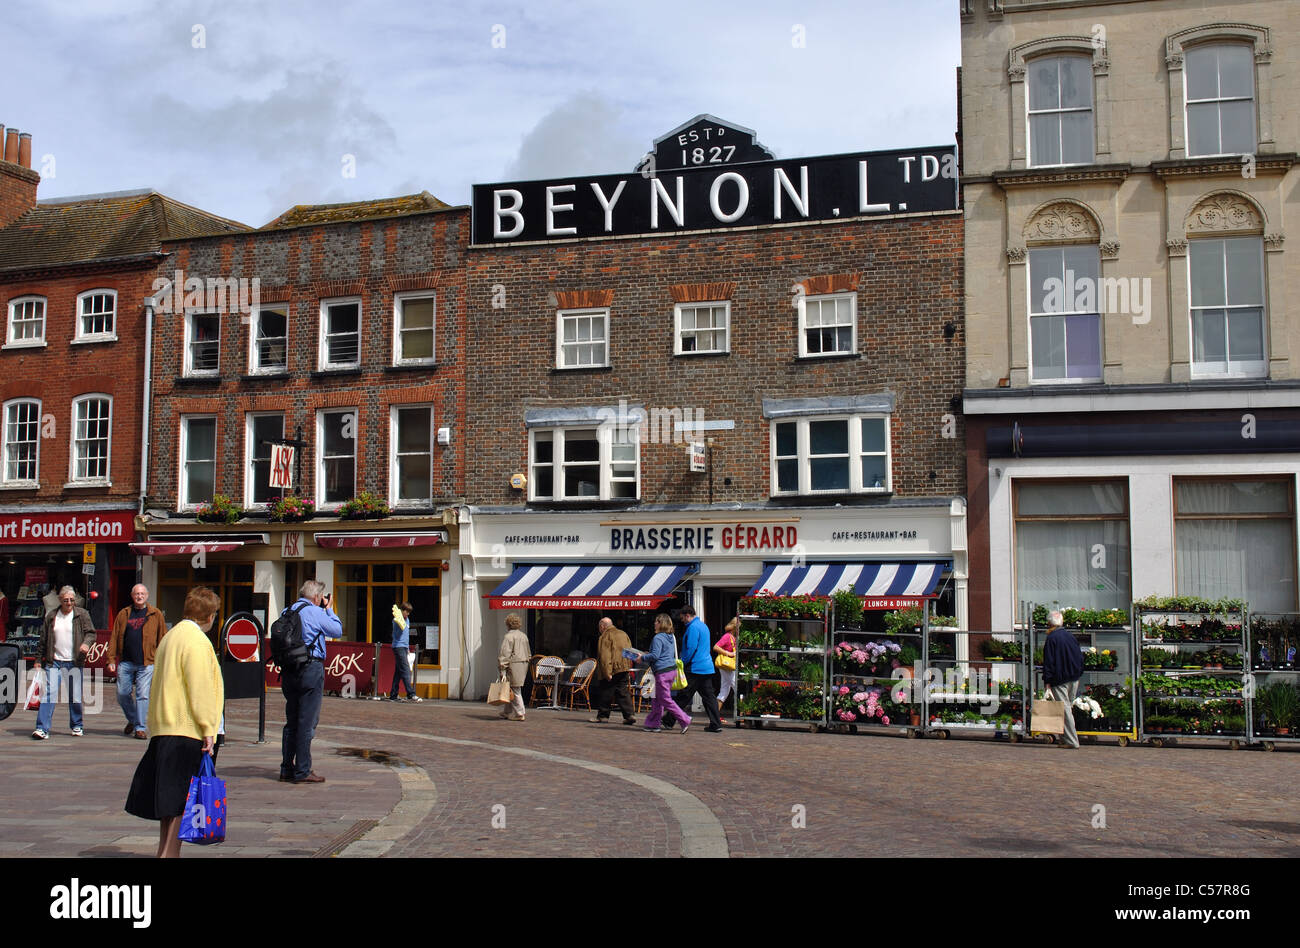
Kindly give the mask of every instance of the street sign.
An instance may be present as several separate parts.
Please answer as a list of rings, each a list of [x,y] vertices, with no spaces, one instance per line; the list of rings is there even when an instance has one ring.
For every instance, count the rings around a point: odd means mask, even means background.
[[[96,562],[96,543],[85,543],[83,546],[83,563],[92,564]]]
[[[257,662],[260,642],[260,633],[255,623],[247,619],[238,619],[228,627],[226,634],[227,649],[233,659],[239,662]]]
[[[271,457],[269,483],[270,488],[288,489],[292,486],[292,476],[294,457],[294,448],[286,444],[272,444],[271,449]]]

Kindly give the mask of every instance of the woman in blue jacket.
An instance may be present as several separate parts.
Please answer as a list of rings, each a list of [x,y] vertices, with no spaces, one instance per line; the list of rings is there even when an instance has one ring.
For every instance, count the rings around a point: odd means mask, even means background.
[[[672,621],[668,615],[661,613],[656,617],[654,626],[655,632],[650,651],[640,660],[649,664],[655,679],[655,693],[651,710],[645,719],[643,730],[655,734],[662,730],[661,724],[665,713],[669,713],[681,722],[681,732],[685,734],[690,724],[690,716],[677,705],[672,696],[672,686],[676,673],[677,654]]]

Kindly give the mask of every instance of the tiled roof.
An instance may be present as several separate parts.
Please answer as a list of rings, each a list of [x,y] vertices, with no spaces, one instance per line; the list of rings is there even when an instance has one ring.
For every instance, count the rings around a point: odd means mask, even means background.
[[[417,194],[366,201],[321,205],[296,205],[259,229],[267,230],[345,222],[351,222],[405,215],[429,211],[445,210],[452,207],[425,191]]]
[[[44,201],[0,231],[0,271],[116,259],[158,251],[162,241],[196,236],[247,231],[248,226],[195,209],[151,190],[144,190]]]

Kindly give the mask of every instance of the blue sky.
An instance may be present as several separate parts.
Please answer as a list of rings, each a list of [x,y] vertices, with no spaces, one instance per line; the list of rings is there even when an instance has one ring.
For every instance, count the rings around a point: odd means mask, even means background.
[[[656,138],[702,112],[751,128],[779,158],[952,143],[956,127],[955,74],[960,48],[958,9],[953,0],[847,0],[832,3],[600,2],[314,3],[297,0],[51,0],[6,6],[0,16],[9,79],[0,90],[0,123],[33,133],[33,165],[43,173],[40,198],[150,187],[197,207],[258,226],[295,204],[359,200],[427,190],[450,204],[469,203],[471,184],[504,180],[631,171]]]

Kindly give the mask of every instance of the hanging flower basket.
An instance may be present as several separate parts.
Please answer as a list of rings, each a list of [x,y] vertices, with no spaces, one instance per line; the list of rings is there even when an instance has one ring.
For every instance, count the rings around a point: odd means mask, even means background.
[[[238,521],[243,515],[242,509],[235,505],[231,499],[221,494],[214,494],[211,502],[199,506],[196,511],[196,520],[202,523],[219,524],[232,524]]]
[[[370,519],[382,519],[388,517],[391,511],[387,502],[377,494],[367,491],[363,491],[339,507],[337,513],[340,518],[347,520]]]
[[[314,502],[294,495],[269,501],[266,505],[269,522],[291,523],[305,521],[315,515]]]

